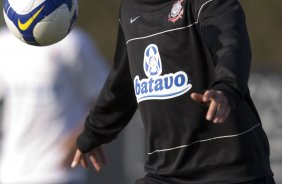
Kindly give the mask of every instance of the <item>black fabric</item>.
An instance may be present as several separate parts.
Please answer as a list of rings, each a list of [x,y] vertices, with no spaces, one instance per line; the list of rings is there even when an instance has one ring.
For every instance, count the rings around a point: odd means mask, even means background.
[[[82,134],[78,137],[77,144],[78,148],[84,153],[88,152],[92,149],[100,145],[108,142],[116,138],[117,134],[126,126],[134,114],[137,108],[132,82],[130,78],[128,62],[125,42],[121,27],[119,27],[118,37],[117,42],[117,47],[113,67],[107,80],[102,91],[101,96],[97,102],[95,108],[92,109],[89,115],[86,120],[85,128]]]
[[[275,184],[274,178],[272,177],[265,177],[263,178],[262,178],[251,181],[240,183],[235,183],[238,184]],[[144,178],[136,180],[135,184],[173,184],[171,183],[161,183],[157,181],[152,180],[147,178]]]
[[[143,178],[141,179],[136,180],[135,184],[162,184],[160,182],[148,179]]]
[[[223,91],[226,94],[233,109],[237,107],[243,100],[247,91],[247,86],[250,68],[251,54],[250,45],[245,23],[245,18],[241,8],[237,1],[232,0],[230,1],[225,1],[215,0],[203,11],[200,17],[200,26],[204,37],[210,49],[215,62],[215,78],[209,88]]]
[[[258,179],[253,181],[241,183],[242,184],[275,184],[274,178],[272,177],[264,177],[266,178]]]
[[[237,0],[182,0],[174,1],[122,0],[120,12],[120,26],[114,65],[95,108],[91,112],[86,121],[85,129],[78,139],[78,148],[85,153],[98,145],[111,141],[127,124],[138,106],[144,125],[148,147],[148,155],[145,166],[145,170],[153,181],[172,184],[225,184],[238,183],[272,175],[269,159],[269,144],[258,115],[250,96],[247,84],[250,70],[251,53],[248,35],[246,27],[244,13]],[[232,109],[231,113],[224,124],[214,124],[206,120],[207,107],[193,101],[190,97],[191,92],[202,92],[208,89],[221,90],[227,97]],[[185,88],[182,94],[181,87]]]

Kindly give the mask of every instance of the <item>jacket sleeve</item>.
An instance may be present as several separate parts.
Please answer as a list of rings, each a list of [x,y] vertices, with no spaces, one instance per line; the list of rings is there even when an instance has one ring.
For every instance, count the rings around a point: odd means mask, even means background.
[[[118,36],[115,57],[113,66],[107,79],[100,95],[95,106],[90,113],[86,119],[84,131],[80,135],[77,140],[77,145],[78,149],[84,153],[88,152],[94,148],[100,145],[111,141],[116,138],[117,134],[126,126],[134,114],[137,108],[137,104],[134,92],[133,84],[131,79],[125,41],[121,25],[119,25]]]
[[[237,0],[212,0],[207,2],[207,4],[199,14],[199,23],[202,35],[206,41],[212,55],[215,68],[215,77],[210,86],[210,89],[221,90],[227,97],[232,109],[236,108],[243,100],[246,93],[247,93],[248,89],[247,85],[250,71],[251,56],[251,52],[248,34],[247,31],[244,13],[241,6]]]

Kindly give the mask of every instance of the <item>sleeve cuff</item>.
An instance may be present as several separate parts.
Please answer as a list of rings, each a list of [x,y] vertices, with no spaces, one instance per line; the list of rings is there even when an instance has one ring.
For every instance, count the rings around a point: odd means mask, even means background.
[[[242,102],[243,100],[236,92],[236,91],[227,85],[219,84],[215,84],[217,85],[213,85],[210,89],[221,91],[222,91],[224,95],[225,95],[232,110],[233,110],[239,106]]]
[[[97,137],[99,136],[95,136],[91,133],[85,130],[78,136],[77,141],[77,147],[83,154],[87,153],[93,149],[103,144],[104,144],[102,140]]]

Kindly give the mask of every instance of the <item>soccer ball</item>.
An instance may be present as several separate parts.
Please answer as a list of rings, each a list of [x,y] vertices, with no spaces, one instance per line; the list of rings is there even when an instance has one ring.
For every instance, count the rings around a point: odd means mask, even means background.
[[[78,4],[77,0],[3,0],[3,10],[5,21],[8,27],[14,35],[22,41],[31,45],[44,46],[53,44],[63,39],[72,29],[76,20],[78,12]]]

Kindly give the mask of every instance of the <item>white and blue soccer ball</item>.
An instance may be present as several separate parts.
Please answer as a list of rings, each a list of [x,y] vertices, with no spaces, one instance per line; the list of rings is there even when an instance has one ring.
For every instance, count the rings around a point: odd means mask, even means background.
[[[3,0],[3,9],[5,21],[8,27],[14,35],[22,41],[29,44],[33,45],[42,46],[50,45],[58,42],[68,35],[68,34],[73,28],[77,18],[78,12],[78,4],[77,0]]]

